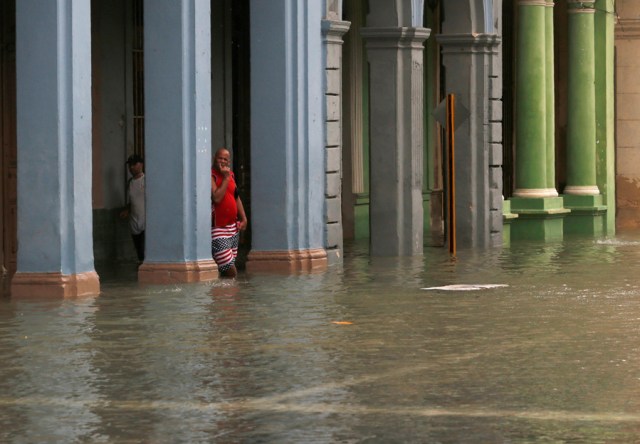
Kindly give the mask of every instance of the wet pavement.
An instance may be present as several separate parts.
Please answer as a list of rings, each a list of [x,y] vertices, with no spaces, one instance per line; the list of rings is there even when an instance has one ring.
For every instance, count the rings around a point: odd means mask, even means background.
[[[607,239],[591,239],[553,244],[521,244],[489,251],[460,252],[454,261],[445,249],[428,248],[421,258],[369,258],[365,248],[350,247],[343,265],[322,274],[290,276],[241,274],[238,279],[186,285],[146,286],[136,283],[135,264],[99,268],[103,293],[98,297],[59,301],[0,299],[0,443],[66,442],[233,443],[257,442],[294,443],[424,442],[429,443],[510,443],[551,442],[626,443],[640,439],[640,234]],[[468,291],[423,290],[453,284],[499,284],[505,286]]]

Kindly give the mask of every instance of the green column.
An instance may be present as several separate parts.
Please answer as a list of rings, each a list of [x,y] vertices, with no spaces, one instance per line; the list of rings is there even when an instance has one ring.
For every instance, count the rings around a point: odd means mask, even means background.
[[[545,11],[545,43],[546,59],[545,70],[546,110],[546,173],[547,181],[546,185],[548,189],[553,189],[555,195],[557,196],[555,181],[555,93],[554,70],[554,21],[553,17],[554,1],[547,1]]]
[[[595,146],[596,142],[595,120],[595,75],[594,2],[588,2],[573,0],[568,0],[569,61],[568,68],[568,110],[567,137],[567,185],[563,193],[577,195],[598,195],[599,191],[596,182]]]
[[[603,230],[603,215],[607,208],[602,205],[602,197],[597,186],[596,171],[596,120],[595,97],[595,10],[593,1],[568,0],[568,27],[569,49],[568,80],[567,162],[567,185],[564,190],[564,205],[572,211],[565,225],[565,233],[601,234]]]
[[[559,197],[555,187],[555,145],[554,141],[555,123],[554,115],[553,48],[553,2],[545,0],[518,0],[518,28],[516,98],[516,187],[511,203],[512,213],[519,216],[512,221],[511,234],[512,240],[516,241],[521,239],[551,241],[560,240],[563,236],[563,219],[569,211],[563,207],[563,198]]]
[[[547,112],[546,99],[546,0],[518,0],[518,27],[516,97],[516,188],[514,195],[520,197],[549,197],[546,173],[546,117]]]

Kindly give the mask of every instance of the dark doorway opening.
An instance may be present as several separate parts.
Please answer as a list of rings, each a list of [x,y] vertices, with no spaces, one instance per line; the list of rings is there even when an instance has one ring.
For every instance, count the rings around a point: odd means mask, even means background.
[[[16,272],[17,256],[17,161],[16,120],[16,73],[15,0],[0,0],[0,134],[2,163],[1,200],[0,207],[2,215],[1,225],[2,237],[0,241],[2,245],[2,272],[6,272],[10,275]]]

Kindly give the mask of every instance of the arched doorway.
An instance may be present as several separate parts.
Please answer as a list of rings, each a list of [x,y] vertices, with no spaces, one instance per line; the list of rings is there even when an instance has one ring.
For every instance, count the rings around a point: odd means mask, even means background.
[[[343,74],[343,164],[342,205],[344,236],[346,241],[366,242],[370,236],[370,139],[371,135],[370,120],[370,70],[365,41],[361,35],[361,30],[369,25],[366,18],[372,14],[372,8],[383,8],[390,5],[385,3],[368,3],[361,0],[344,0],[343,5],[343,19],[352,23],[344,39]],[[441,65],[438,43],[435,38],[441,27],[441,6],[437,3],[425,2],[421,26],[430,29],[432,35],[424,42],[423,75],[423,175],[422,179],[423,241],[425,246],[442,246],[444,237],[442,170],[442,152],[441,133],[432,113],[442,98]],[[382,10],[373,12],[378,17],[386,15]]]

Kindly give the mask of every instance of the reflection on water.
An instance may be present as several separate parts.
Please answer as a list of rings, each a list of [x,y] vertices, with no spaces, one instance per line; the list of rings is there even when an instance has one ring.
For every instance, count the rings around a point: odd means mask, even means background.
[[[548,244],[531,243],[487,251],[462,251],[452,260],[445,249],[428,249],[421,258],[370,258],[362,247],[350,247],[344,265],[322,274],[293,276],[241,275],[238,280],[173,286],[143,286],[136,283],[134,266],[100,269],[102,294],[95,298],[61,301],[0,299],[0,442],[607,442],[631,442],[640,434],[640,326],[640,238],[619,238]],[[475,291],[426,291],[421,288],[462,284],[499,285]]]

